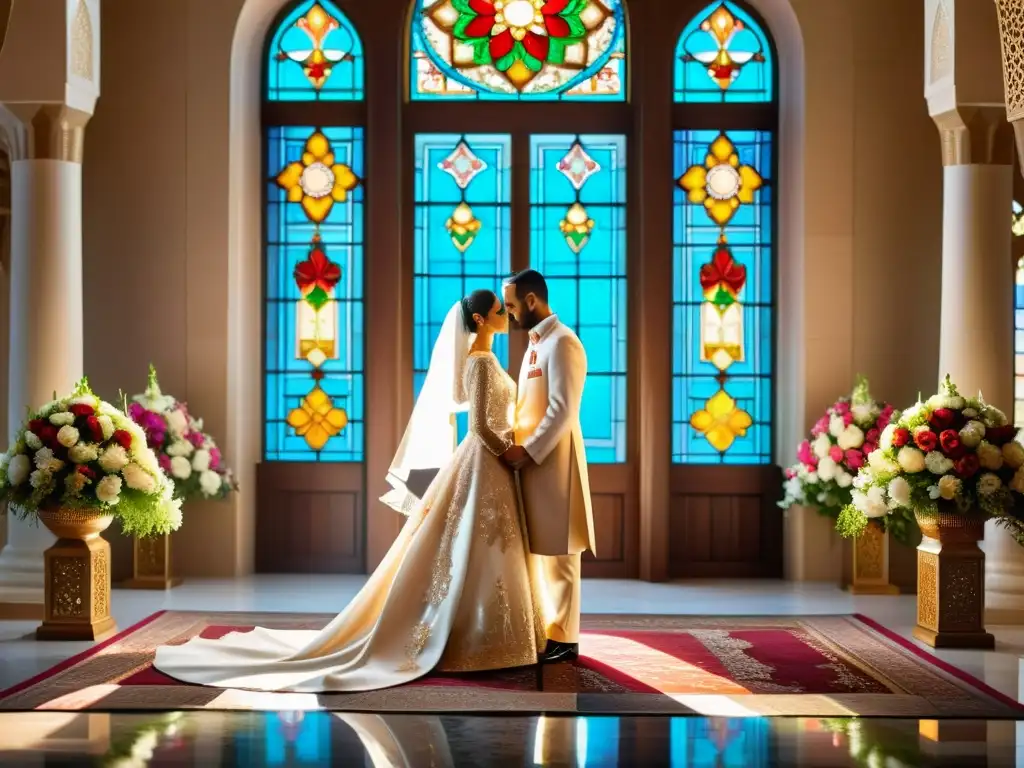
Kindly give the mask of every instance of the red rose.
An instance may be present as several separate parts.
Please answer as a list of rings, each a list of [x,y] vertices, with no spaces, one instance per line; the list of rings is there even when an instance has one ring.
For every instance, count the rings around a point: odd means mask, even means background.
[[[939,436],[939,442],[944,453],[950,458],[957,459],[964,455],[967,451],[966,447],[961,443],[960,437],[958,432],[951,429],[946,429]]]
[[[892,445],[897,448],[900,448],[906,445],[911,440],[911,435],[908,429],[904,428],[898,428],[894,430],[892,438]]]
[[[92,416],[96,413],[93,407],[84,403],[77,403],[69,406],[68,410],[77,417],[85,417]]]
[[[978,472],[980,465],[977,455],[973,453],[969,453],[954,461],[954,469],[956,473],[963,478],[967,478],[971,477]]]
[[[985,440],[997,446],[1001,446],[1012,441],[1015,437],[1018,429],[1012,424],[996,427],[990,427],[986,429]]]
[[[96,478],[96,473],[90,468],[86,465],[82,464],[77,466],[77,472],[82,475],[88,479],[93,480]]]
[[[54,425],[48,423],[44,423],[37,434],[41,441],[50,448],[54,448],[60,444],[56,440],[58,431]]]
[[[42,419],[34,419],[28,422],[28,429],[34,433],[38,436],[40,435],[40,431],[49,423]]]
[[[103,439],[103,435],[102,428],[98,421],[97,417],[93,415],[90,415],[85,418],[85,427],[88,432],[93,442],[100,443]]]
[[[930,430],[923,429],[914,434],[914,441],[918,448],[927,453],[935,449],[938,444],[938,438],[936,434]]]
[[[112,434],[112,439],[124,449],[129,450],[132,443],[132,436],[128,431],[119,429]]]
[[[956,414],[953,410],[946,408],[938,408],[933,411],[928,420],[933,429],[938,432],[951,428],[954,424],[956,418]]]

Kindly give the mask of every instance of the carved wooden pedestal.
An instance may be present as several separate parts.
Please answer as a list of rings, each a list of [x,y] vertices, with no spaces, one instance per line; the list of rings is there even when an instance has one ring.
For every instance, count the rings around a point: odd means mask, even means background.
[[[994,647],[994,638],[984,627],[985,555],[978,545],[984,534],[984,517],[941,511],[937,517],[917,517],[924,538],[918,548],[917,625],[912,632],[916,638],[935,648],[969,648],[990,649]]]
[[[60,511],[48,512],[39,511],[39,519],[59,538],[44,554],[45,578],[44,622],[35,630],[37,640],[100,640],[116,631],[116,625],[110,614],[110,545],[100,535],[111,523],[112,517]]]
[[[899,589],[889,582],[889,537],[879,524],[870,521],[867,528],[853,543],[853,557],[852,580],[848,588],[851,593],[857,595],[899,595]]]
[[[171,535],[164,535],[143,538],[135,537],[133,541],[133,578],[119,585],[131,589],[150,589],[157,590],[173,588],[181,583],[183,579],[172,576]]]

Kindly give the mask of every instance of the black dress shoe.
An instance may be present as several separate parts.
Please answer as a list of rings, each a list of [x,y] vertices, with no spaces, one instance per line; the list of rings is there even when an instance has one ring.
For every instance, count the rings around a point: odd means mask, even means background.
[[[543,663],[554,663],[566,661],[575,661],[578,657],[578,643],[565,643],[549,640],[546,649],[539,659]]]

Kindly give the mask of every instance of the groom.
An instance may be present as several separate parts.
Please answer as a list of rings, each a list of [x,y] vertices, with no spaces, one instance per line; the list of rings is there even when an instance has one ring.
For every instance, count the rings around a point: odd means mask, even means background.
[[[504,304],[513,323],[529,332],[529,345],[520,371],[515,426],[516,443],[502,456],[506,463],[520,473],[529,547],[537,559],[542,594],[547,598],[544,612],[548,643],[540,660],[550,662],[576,659],[578,652],[581,592],[580,583],[581,554],[588,549],[594,552],[594,532],[586,458],[579,420],[581,400],[587,371],[586,351],[573,331],[561,323],[548,305],[548,289],[544,277],[536,270],[525,270],[510,278],[504,286]]]

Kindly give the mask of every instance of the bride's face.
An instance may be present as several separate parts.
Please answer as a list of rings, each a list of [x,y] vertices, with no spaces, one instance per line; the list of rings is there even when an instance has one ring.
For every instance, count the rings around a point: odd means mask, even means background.
[[[493,304],[488,314],[484,319],[483,325],[494,333],[507,333],[508,329],[508,316],[504,306],[499,298],[495,296]]]

